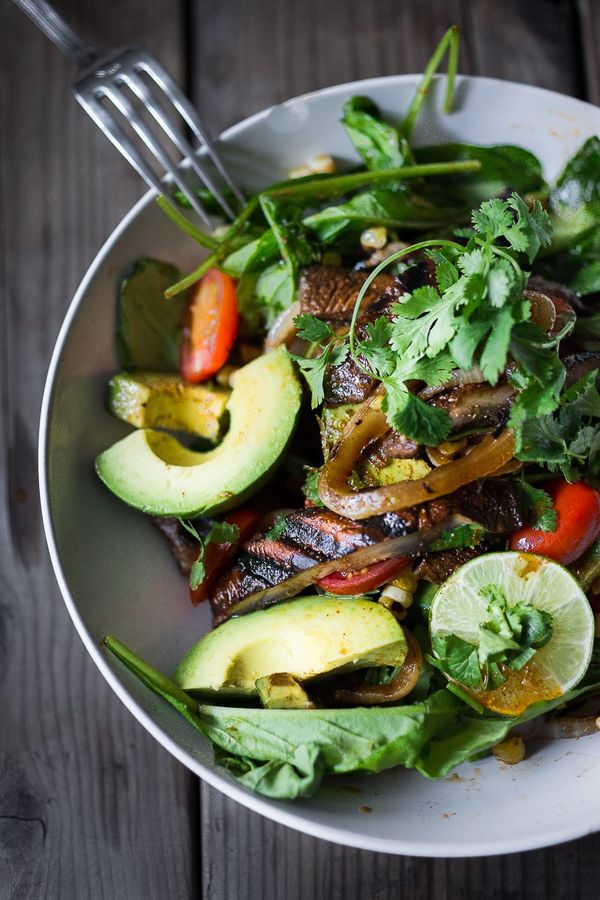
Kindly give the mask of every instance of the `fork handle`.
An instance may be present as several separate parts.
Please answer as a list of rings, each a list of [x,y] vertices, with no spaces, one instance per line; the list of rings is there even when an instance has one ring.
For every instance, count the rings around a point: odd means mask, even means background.
[[[15,4],[32,19],[40,29],[54,44],[60,50],[68,57],[79,65],[91,62],[97,55],[97,51],[89,45],[85,44],[46,0],[14,0]]]

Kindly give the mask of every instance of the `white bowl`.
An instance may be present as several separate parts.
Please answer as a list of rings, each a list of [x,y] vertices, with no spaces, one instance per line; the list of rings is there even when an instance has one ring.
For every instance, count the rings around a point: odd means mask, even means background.
[[[129,430],[106,411],[106,379],[119,368],[115,352],[115,290],[119,274],[139,256],[156,256],[189,270],[197,263],[198,248],[165,219],[148,194],[127,215],[92,263],[68,311],[51,362],[42,406],[39,459],[43,520],[54,569],[68,610],[91,656],[115,692],[150,733],[191,770],[229,796],[261,814],[315,836],[361,848],[421,856],[471,856],[520,851],[572,839],[600,829],[600,739],[558,742],[539,750],[515,768],[501,766],[493,759],[462,767],[456,775],[441,781],[428,781],[416,773],[398,769],[370,777],[329,780],[314,798],[292,802],[270,801],[246,791],[213,762],[211,746],[177,712],[153,694],[103,651],[100,642],[106,632],[112,633],[163,672],[170,673],[183,652],[209,627],[209,609],[190,607],[187,588],[162,539],[142,516],[126,507],[107,491],[94,474],[93,457]],[[550,179],[589,135],[600,133],[600,109],[565,96],[520,84],[480,78],[458,79],[456,111],[446,117],[439,112],[441,80],[428,99],[414,139],[418,144],[456,140],[485,144],[516,143],[538,154]],[[346,160],[356,158],[339,122],[343,101],[356,92],[372,97],[387,115],[400,117],[413,93],[418,76],[405,75],[341,85],[300,97],[258,114],[227,131],[223,137],[226,158],[248,189],[256,188],[284,177],[289,169],[324,151]]]

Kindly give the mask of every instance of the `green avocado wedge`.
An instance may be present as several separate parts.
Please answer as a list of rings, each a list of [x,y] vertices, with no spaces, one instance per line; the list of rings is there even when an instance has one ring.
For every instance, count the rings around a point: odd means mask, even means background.
[[[266,676],[284,672],[301,682],[318,676],[382,665],[400,666],[407,655],[407,642],[402,628],[390,611],[380,604],[365,598],[335,598],[319,596],[307,596],[229,620],[205,636],[190,649],[177,668],[173,679],[182,689],[208,697],[254,697],[259,695],[261,684],[255,684]]]
[[[195,434],[214,443],[221,437],[224,415],[231,391],[211,384],[189,384],[179,376],[166,373],[138,372],[122,372],[110,378],[109,387],[109,408],[114,415],[137,428],[163,428]]]
[[[237,505],[257,490],[269,476],[280,459],[293,433],[301,401],[301,389],[285,347],[259,357],[236,373],[231,396],[227,405],[230,418],[229,429],[219,447],[204,453],[191,451],[169,434],[149,429],[139,429],[96,457],[96,472],[110,490],[127,504],[153,515],[191,517],[214,514]]]

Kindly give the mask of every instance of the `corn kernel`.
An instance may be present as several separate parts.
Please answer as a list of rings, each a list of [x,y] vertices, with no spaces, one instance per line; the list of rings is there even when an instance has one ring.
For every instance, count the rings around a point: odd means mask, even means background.
[[[378,250],[384,248],[387,242],[387,231],[385,227],[381,226],[374,226],[364,230],[361,235],[360,240],[361,246],[366,250]]]

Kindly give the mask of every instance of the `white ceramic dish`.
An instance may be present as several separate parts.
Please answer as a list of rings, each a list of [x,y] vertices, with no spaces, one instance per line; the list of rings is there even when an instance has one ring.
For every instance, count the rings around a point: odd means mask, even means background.
[[[426,856],[472,856],[518,851],[568,840],[600,829],[600,739],[559,742],[540,749],[518,767],[502,767],[492,759],[464,766],[452,777],[435,783],[401,769],[369,777],[329,781],[313,799],[293,802],[270,801],[245,791],[213,763],[211,747],[183,718],[104,653],[100,643],[105,632],[113,633],[159,669],[169,673],[185,649],[209,627],[209,609],[190,607],[185,585],[159,535],[142,516],[124,506],[103,487],[92,470],[95,455],[129,430],[105,411],[106,380],[118,368],[114,345],[115,287],[119,273],[140,256],[153,256],[174,262],[187,272],[197,262],[198,248],[166,220],[147,195],[133,208],[103,247],[87,273],[67,313],[50,366],[41,415],[39,463],[43,518],[52,561],[69,612],[90,654],[110,685],[147,730],[184,764],[215,787],[259,813],[317,837],[371,850]],[[515,142],[537,153],[551,179],[587,136],[600,132],[600,109],[565,96],[519,84],[487,79],[460,78],[455,112],[449,116],[439,114],[439,81],[427,103],[414,139],[419,143],[459,140],[485,144]],[[226,158],[247,188],[256,188],[285,176],[287,170],[323,151],[351,161],[354,153],[338,121],[345,98],[358,92],[372,97],[386,114],[398,116],[406,109],[418,77],[407,75],[341,85],[301,97],[255,115],[223,135]]]

